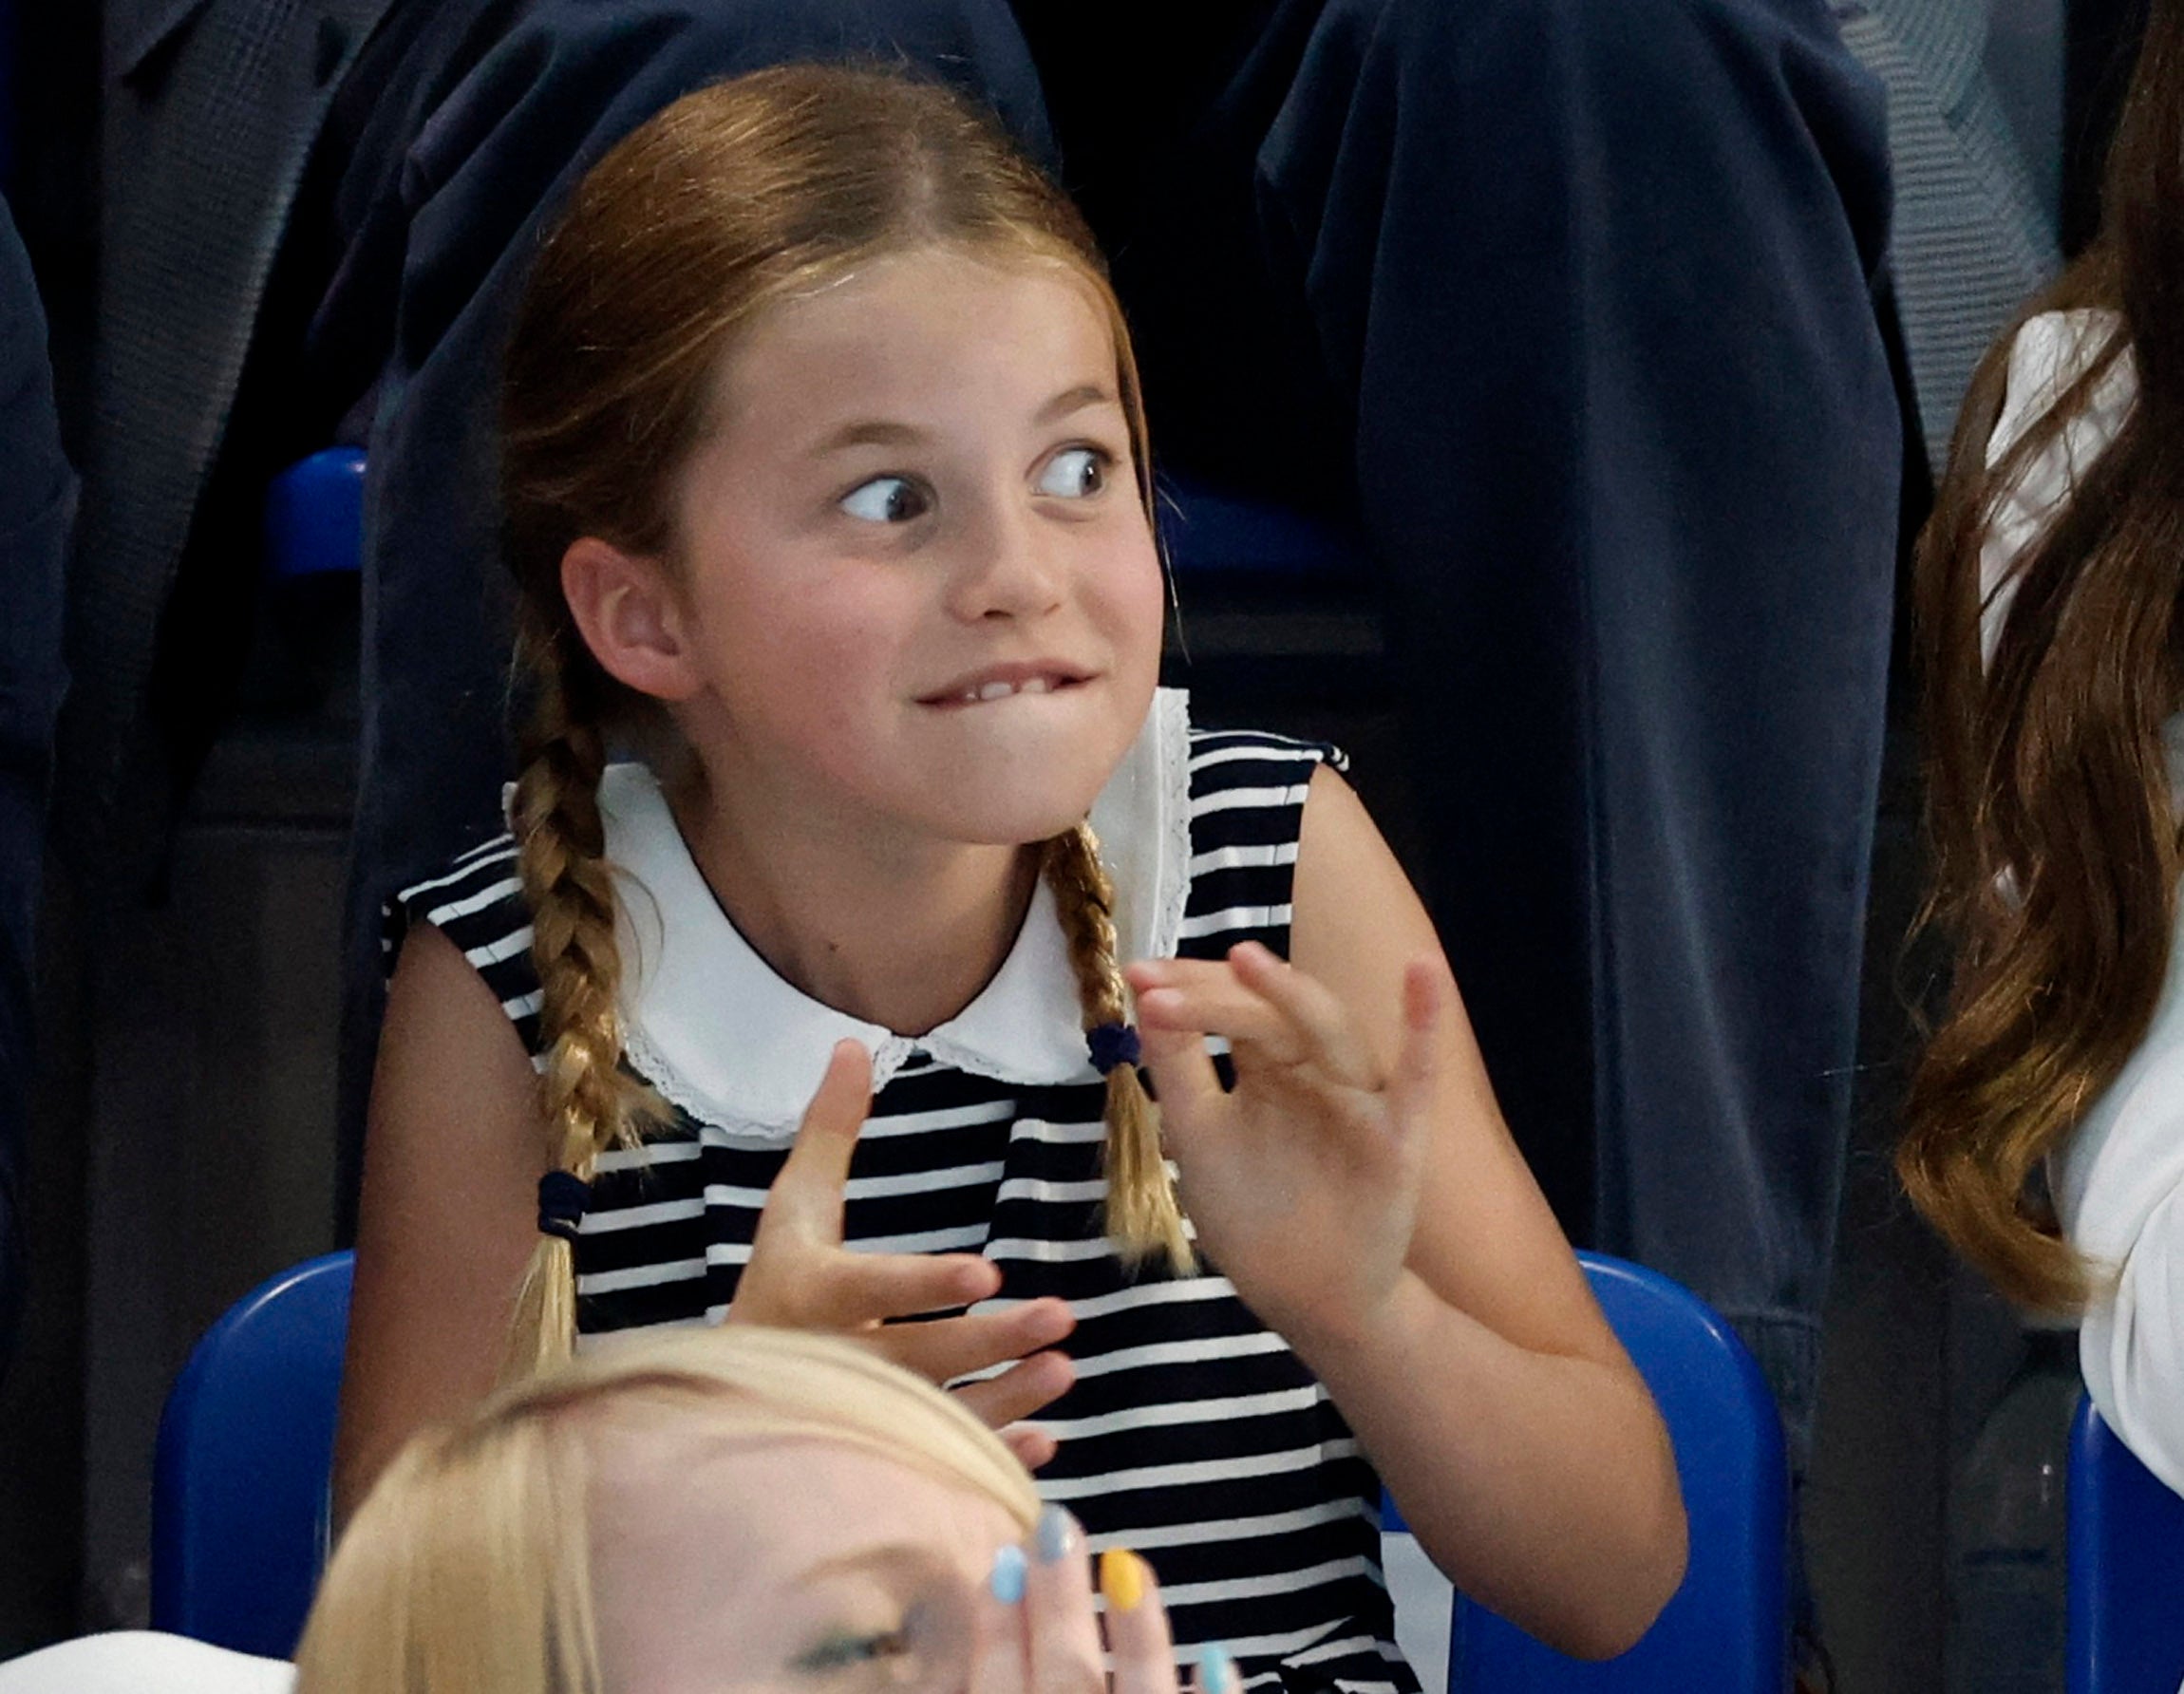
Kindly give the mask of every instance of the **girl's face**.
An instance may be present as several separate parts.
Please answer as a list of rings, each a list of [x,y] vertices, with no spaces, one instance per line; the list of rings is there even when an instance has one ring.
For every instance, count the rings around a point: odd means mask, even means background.
[[[863,831],[877,824],[965,842],[1019,843],[1054,835],[1082,817],[1143,723],[1157,679],[1164,593],[1151,529],[1139,500],[1109,322],[1089,282],[1061,265],[991,263],[941,248],[882,259],[839,284],[769,311],[734,350],[715,385],[712,432],[696,450],[679,486],[680,598],[696,687],[676,712],[713,781],[746,801],[819,809]]]
[[[985,1590],[996,1552],[1022,1533],[997,1503],[921,1471],[825,1439],[725,1441],[716,1434],[671,1433],[653,1427],[600,1442],[592,1498],[592,1578],[602,1685],[622,1694],[963,1694],[993,1609]]]

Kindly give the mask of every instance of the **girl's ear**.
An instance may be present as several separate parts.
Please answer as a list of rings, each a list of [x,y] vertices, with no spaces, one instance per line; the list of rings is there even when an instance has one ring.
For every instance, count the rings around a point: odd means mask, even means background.
[[[583,639],[598,664],[613,678],[638,692],[670,703],[685,700],[698,692],[704,682],[688,652],[682,602],[668,574],[657,558],[625,552],[599,537],[586,536],[574,541],[563,556],[560,574],[564,599]]]

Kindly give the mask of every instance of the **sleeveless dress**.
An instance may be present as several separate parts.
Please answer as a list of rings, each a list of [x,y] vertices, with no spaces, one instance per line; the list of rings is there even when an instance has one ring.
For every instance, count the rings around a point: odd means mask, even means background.
[[[1040,1494],[1077,1514],[1095,1550],[1121,1544],[1146,1555],[1159,1576],[1180,1650],[1218,1640],[1233,1652],[1249,1687],[1415,1694],[1418,1685],[1399,1652],[1379,1556],[1379,1482],[1324,1387],[1209,1265],[1191,1277],[1123,1266],[1101,1233],[1103,1084],[1086,1058],[1076,989],[1052,901],[1042,885],[1007,960],[964,1013],[916,1039],[863,1024],[804,996],[772,971],[735,930],[699,875],[650,771],[618,764],[601,784],[609,854],[618,877],[628,1062],[673,1108],[673,1120],[639,1148],[602,1157],[575,1249],[580,1347],[610,1332],[720,1321],[730,1303],[766,1195],[837,1039],[859,1038],[874,1055],[875,1100],[848,1176],[844,1236],[855,1249],[982,1252],[1005,1272],[997,1306],[1057,1295],[1073,1307],[1076,1385],[1032,1421],[1059,1439],[1060,1453],[1037,1477]],[[1143,732],[1091,813],[1116,889],[1121,956],[1218,957],[1247,938],[1288,953],[1290,886],[1306,792],[1316,765],[1342,761],[1334,749],[1256,733],[1193,731],[1179,691],[1161,690]],[[439,926],[490,984],[537,1057],[539,996],[512,838],[502,836],[401,895],[389,912],[388,948],[412,922]]]

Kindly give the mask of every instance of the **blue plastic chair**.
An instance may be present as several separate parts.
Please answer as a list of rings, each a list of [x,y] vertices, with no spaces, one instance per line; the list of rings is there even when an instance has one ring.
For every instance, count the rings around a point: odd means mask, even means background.
[[[1672,1440],[1689,1524],[1689,1564],[1682,1586],[1647,1635],[1628,1652],[1605,1663],[1581,1663],[1555,1652],[1461,1595],[1455,1600],[1449,1686],[1454,1694],[1782,1694],[1789,1683],[1788,1549],[1788,1469],[1779,1410],[1752,1356],[1723,1320],[1689,1291],[1659,1273],[1606,1255],[1580,1254],[1596,1298],[1658,1402]]]
[[[328,1545],[330,1461],[350,1290],[351,1254],[322,1255],[269,1280],[234,1306],[199,1342],[168,1396],[160,1427],[153,1480],[152,1627],[240,1651],[276,1658],[292,1656]]]
[[[2184,1682],[2184,1497],[2170,1490],[2131,1453],[2099,1416],[2089,1397],[2082,1401],[2071,1433],[2067,1484],[2067,1687],[2070,1694],[2175,1694]]]
[[[269,483],[263,518],[264,574],[277,582],[356,572],[360,569],[366,454],[359,448],[336,447],[319,451],[291,465]]]

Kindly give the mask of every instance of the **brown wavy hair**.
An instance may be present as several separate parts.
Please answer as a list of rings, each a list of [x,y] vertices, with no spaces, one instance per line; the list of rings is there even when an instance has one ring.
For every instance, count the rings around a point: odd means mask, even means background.
[[[504,551],[518,585],[518,660],[536,699],[512,810],[542,994],[543,1101],[550,1166],[588,1178],[599,1153],[638,1139],[659,1104],[622,1063],[614,895],[596,792],[612,732],[659,729],[661,714],[602,670],[576,631],[560,593],[560,560],[577,537],[599,536],[627,551],[673,558],[671,482],[703,432],[710,380],[736,342],[767,310],[885,255],[940,244],[1003,259],[1064,265],[1094,287],[1110,321],[1139,494],[1151,515],[1150,470],[1139,385],[1127,332],[1091,235],[1072,204],[1014,149],[989,116],[943,89],[895,73],[787,66],[720,84],[680,99],[620,142],[586,176],[540,250],[507,348],[502,409]],[[1107,1078],[1108,1229],[1125,1253],[1192,1263],[1151,1105],[1133,1067],[1119,1064]],[[1044,844],[1042,866],[1063,917],[1087,1028],[1124,1015],[1108,881],[1086,824]],[[510,1368],[516,1375],[567,1353],[575,1320],[572,1253],[566,1241],[541,1236],[518,1306]]]
[[[2120,1070],[2148,1029],[2164,981],[2183,861],[2160,731],[2180,703],[2177,601],[2184,585],[2184,0],[2156,0],[2105,170],[2101,225],[2093,245],[2015,321],[1979,367],[1958,424],[1949,467],[1917,550],[1914,608],[1922,677],[1934,879],[1927,913],[1958,943],[1949,1003],[1911,1080],[1896,1168],[1917,1208],[2007,1296],[2027,1308],[2068,1311],[2088,1296],[2095,1274],[2062,1237],[2045,1185],[2045,1164]],[[2086,405],[2118,360],[2136,363],[2138,396],[2118,436],[2078,480],[2065,509],[2012,567],[2017,587],[1990,666],[1982,670],[1980,551],[1998,502]],[[2010,343],[2026,319],[2043,311],[2106,308],[2120,326],[2021,441],[1989,467],[1986,454],[2005,396]]]

